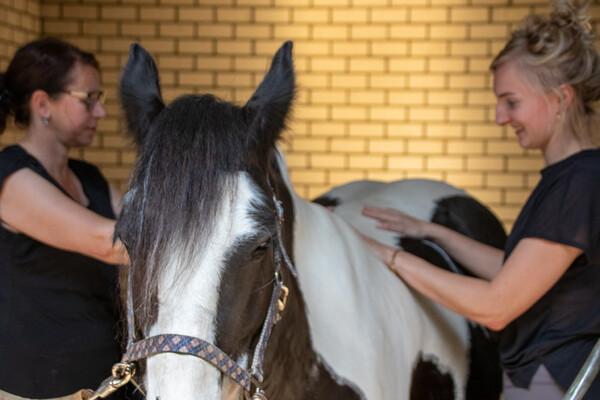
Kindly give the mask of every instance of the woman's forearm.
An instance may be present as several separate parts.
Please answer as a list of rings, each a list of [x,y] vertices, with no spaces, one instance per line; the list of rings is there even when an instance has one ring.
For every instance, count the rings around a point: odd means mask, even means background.
[[[404,281],[419,292],[445,307],[474,321],[494,329],[500,329],[506,324],[505,317],[502,307],[497,307],[503,303],[497,299],[494,293],[493,286],[490,282],[481,279],[458,275],[436,267],[424,260],[409,253],[401,251],[395,254],[391,268]]]
[[[383,253],[382,249],[388,252],[393,249],[379,246],[379,252],[388,257],[391,263],[390,268],[408,284],[423,294],[447,308],[495,330],[501,329],[531,307],[546,293],[551,289],[582,251],[578,248],[535,238],[527,238],[521,240],[497,275],[490,281],[451,273],[436,267],[424,260],[404,251],[395,252],[393,256]]]

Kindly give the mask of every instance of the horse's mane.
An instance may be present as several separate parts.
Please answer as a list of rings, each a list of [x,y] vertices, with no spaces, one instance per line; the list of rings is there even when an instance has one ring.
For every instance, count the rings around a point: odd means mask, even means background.
[[[134,301],[139,327],[147,327],[153,318],[151,304],[156,303],[156,282],[167,264],[166,259],[174,250],[191,260],[193,250],[204,248],[214,226],[215,219],[222,207],[223,194],[234,181],[228,178],[236,171],[247,171],[253,163],[253,154],[248,151],[249,141],[243,109],[209,95],[186,95],[175,100],[156,117],[139,152],[139,157],[131,178],[131,191],[126,196],[124,205],[127,209],[118,222],[117,232],[127,247],[131,262],[131,275],[135,294]],[[184,261],[180,263],[182,268],[190,263]]]

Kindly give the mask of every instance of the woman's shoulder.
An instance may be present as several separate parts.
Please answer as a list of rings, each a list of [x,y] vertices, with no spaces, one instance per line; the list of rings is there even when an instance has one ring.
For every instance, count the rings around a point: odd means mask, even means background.
[[[560,183],[571,187],[574,181],[587,183],[588,185],[594,182],[600,182],[600,149],[590,149],[581,151],[555,164],[549,166],[542,170],[542,180],[553,185]]]
[[[585,167],[586,169],[590,169],[600,171],[600,148],[591,149],[583,150],[577,153],[570,157],[572,161],[572,165],[579,167]]]
[[[588,150],[581,152],[581,163],[585,168],[585,169],[600,175],[600,148],[596,148],[598,149]]]
[[[570,178],[575,180],[587,186],[592,185],[599,189],[600,189],[600,149],[595,149],[591,150],[586,150],[579,153],[575,156],[570,169]],[[594,185],[594,183],[598,183],[598,185]]]
[[[17,171],[23,168],[28,167],[32,168],[37,161],[32,157],[21,147],[17,145],[12,145],[3,149],[0,153],[0,186],[8,176]]]
[[[4,162],[6,160],[25,160],[27,155],[24,149],[20,146],[15,144],[16,145],[10,145],[4,148],[0,153],[0,160]]]

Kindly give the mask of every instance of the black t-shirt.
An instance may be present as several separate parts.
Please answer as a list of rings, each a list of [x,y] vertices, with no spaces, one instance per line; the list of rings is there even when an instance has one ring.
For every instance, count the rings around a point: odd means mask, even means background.
[[[596,342],[600,337],[600,150],[586,150],[543,169],[541,180],[531,195],[518,218],[508,239],[506,247],[506,259],[522,238],[538,238],[579,248],[583,251],[556,284],[533,306],[499,333],[501,356],[505,370],[515,385],[521,387],[528,387],[539,365],[543,364],[559,384],[566,390],[571,384]],[[600,399],[600,377],[596,377],[585,399]],[[539,273],[544,274],[544,265],[539,265]]]
[[[119,315],[118,309],[117,268],[81,254],[61,250],[48,246],[22,234],[16,234],[0,226],[0,389],[23,397],[44,398],[64,396],[85,388],[95,389],[111,372],[112,365],[120,360],[121,349],[117,340]],[[114,218],[108,185],[97,168],[81,161],[69,160],[69,165],[78,178],[89,201],[88,209],[108,218]],[[18,146],[10,146],[0,153],[0,188],[8,176],[22,168],[29,168],[63,190],[51,177],[39,162]]]

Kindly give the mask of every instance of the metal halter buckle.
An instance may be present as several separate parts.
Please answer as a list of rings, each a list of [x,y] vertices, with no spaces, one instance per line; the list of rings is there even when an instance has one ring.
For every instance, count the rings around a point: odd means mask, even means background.
[[[112,366],[112,376],[105,379],[94,393],[88,400],[95,400],[101,398],[105,398],[130,381],[136,372],[135,365],[132,363],[118,363]]]

